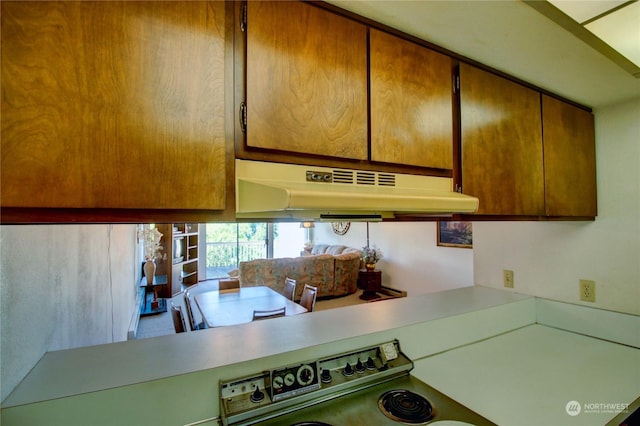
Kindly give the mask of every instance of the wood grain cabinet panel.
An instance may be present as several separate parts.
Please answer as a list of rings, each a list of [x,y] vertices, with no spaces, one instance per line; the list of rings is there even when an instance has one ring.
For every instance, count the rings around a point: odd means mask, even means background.
[[[247,53],[246,74],[247,130],[246,143],[250,147],[361,160],[367,159],[367,51],[365,26],[320,8],[300,2],[276,1],[248,2],[247,21]]]
[[[594,118],[591,113],[546,95],[542,95],[542,102],[546,209],[547,216],[578,216],[595,217],[597,212],[595,141]]]
[[[452,169],[453,154],[452,69],[450,58],[427,48],[375,29],[370,29],[371,138],[371,160],[406,165],[445,169]]]
[[[478,197],[480,201],[478,214],[495,215],[544,215],[544,188],[540,93],[516,83],[466,64],[460,64],[461,141],[462,187],[464,193]]]
[[[145,209],[223,209],[225,204],[224,70],[225,10],[224,2],[138,2],[130,1],[86,2],[20,2],[2,1],[2,206],[27,207],[132,208]]]

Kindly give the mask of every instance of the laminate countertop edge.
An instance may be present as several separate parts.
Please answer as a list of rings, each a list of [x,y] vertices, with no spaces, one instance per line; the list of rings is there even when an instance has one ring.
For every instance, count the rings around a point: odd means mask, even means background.
[[[383,301],[246,324],[152,338],[79,348],[46,353],[23,380],[2,403],[2,409],[10,407],[132,385],[226,366],[335,342],[341,342],[368,335],[440,320],[519,302],[536,300],[531,296],[477,286],[462,288]],[[188,358],[184,355],[188,347]]]

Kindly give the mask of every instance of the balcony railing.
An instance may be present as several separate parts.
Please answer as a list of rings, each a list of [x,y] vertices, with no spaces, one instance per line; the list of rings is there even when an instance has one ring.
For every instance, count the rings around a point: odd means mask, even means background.
[[[236,242],[206,242],[206,258],[207,278],[217,278],[224,277],[231,270],[237,268],[240,261],[250,260],[254,259],[267,257],[267,248],[266,243],[263,239],[262,241]]]

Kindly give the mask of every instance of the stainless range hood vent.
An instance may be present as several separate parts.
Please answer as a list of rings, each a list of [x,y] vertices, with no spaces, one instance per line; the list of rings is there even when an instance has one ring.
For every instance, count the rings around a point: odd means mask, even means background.
[[[303,220],[380,220],[384,218],[394,218],[396,214],[412,214],[446,216],[456,213],[471,213],[477,210],[479,199],[453,191],[453,180],[449,178],[370,171],[328,168],[243,160],[236,159],[236,216],[243,219],[276,218]]]

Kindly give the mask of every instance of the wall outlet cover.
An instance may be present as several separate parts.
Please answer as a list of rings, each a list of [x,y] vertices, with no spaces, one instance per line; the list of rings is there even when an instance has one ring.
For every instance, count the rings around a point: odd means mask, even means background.
[[[595,302],[595,282],[591,280],[580,279],[579,283],[580,287],[580,300],[588,302]]]
[[[504,287],[509,288],[514,288],[514,272],[511,270],[503,270],[503,281]]]

